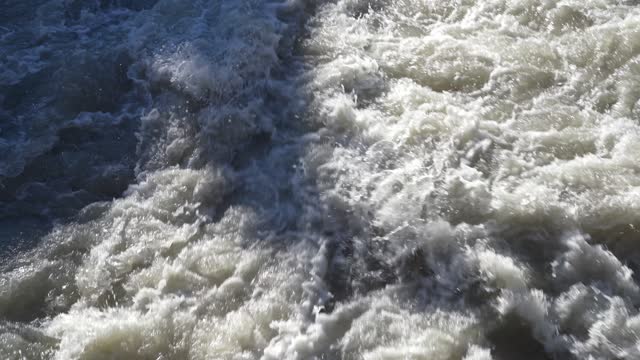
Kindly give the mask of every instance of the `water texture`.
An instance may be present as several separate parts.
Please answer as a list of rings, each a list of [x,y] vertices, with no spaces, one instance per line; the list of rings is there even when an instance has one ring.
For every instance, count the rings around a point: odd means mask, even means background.
[[[0,359],[176,359],[418,359],[439,360],[640,359],[640,92],[640,8],[636,1],[592,0],[140,0],[0,0]]]

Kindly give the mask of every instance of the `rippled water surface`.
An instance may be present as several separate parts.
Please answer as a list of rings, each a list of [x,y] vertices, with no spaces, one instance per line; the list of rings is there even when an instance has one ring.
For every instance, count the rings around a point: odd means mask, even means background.
[[[640,5],[637,1],[605,0],[0,0],[0,359],[176,359],[414,359],[439,360],[640,359]]]

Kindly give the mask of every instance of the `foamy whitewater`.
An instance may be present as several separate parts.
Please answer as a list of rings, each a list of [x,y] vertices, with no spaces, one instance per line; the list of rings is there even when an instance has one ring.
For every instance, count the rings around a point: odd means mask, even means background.
[[[438,360],[640,359],[640,2],[625,0],[0,0],[0,359],[156,359],[415,359]]]

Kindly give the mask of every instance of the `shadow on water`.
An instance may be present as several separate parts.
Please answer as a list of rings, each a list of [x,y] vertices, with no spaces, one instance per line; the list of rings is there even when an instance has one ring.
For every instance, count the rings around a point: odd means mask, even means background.
[[[54,226],[71,222],[82,207],[95,202],[109,201],[120,196],[135,179],[136,132],[139,127],[139,117],[145,102],[135,92],[134,85],[126,72],[132,61],[123,45],[105,44],[101,38],[122,36],[115,26],[128,20],[139,10],[150,8],[157,0],[134,2],[123,0],[86,2],[74,1],[66,2],[62,10],[45,1],[6,1],[1,2],[4,16],[0,16],[0,63],[6,69],[0,78],[0,258],[11,257],[34,247]],[[86,39],[81,39],[76,29],[84,25],[79,17],[82,12],[101,20],[90,26],[92,31]],[[121,11],[112,21],[107,19],[109,11]]]
[[[28,12],[0,25],[10,31],[0,44],[13,50],[13,57],[0,55],[0,59],[10,66],[20,67],[10,62],[23,55],[27,61],[35,53],[41,58],[32,64],[35,70],[0,83],[0,148],[4,153],[0,155],[0,255],[3,271],[10,271],[34,262],[69,261],[72,265],[66,270],[44,268],[23,286],[13,290],[19,299],[11,299],[1,308],[0,319],[18,323],[27,323],[64,312],[79,298],[73,287],[74,270],[90,250],[90,243],[56,246],[41,245],[43,241],[58,241],[50,236],[57,228],[74,227],[83,222],[82,211],[87,205],[104,203],[104,209],[112,199],[121,197],[128,186],[155,171],[168,168],[201,169],[211,166],[226,167],[240,179],[262,178],[257,182],[241,180],[215,210],[214,222],[231,206],[251,207],[264,216],[264,231],[278,235],[299,230],[298,214],[307,203],[318,204],[313,182],[305,178],[298,166],[307,149],[299,137],[311,131],[300,119],[304,118],[309,98],[295,83],[306,69],[300,43],[304,35],[304,25],[314,8],[282,10],[277,17],[288,26],[276,50],[280,62],[271,69],[257,100],[273,125],[251,130],[249,136],[224,133],[224,122],[218,138],[213,137],[196,116],[207,109],[215,111],[229,105],[248,106],[253,103],[252,92],[215,100],[210,94],[192,94],[159,81],[141,90],[139,83],[150,83],[147,75],[132,68],[133,62],[125,46],[118,44],[129,34],[112,25],[129,20],[135,11],[153,8],[156,1],[137,2],[115,0],[89,2],[73,1],[65,3],[65,22],[72,28],[88,13],[127,9],[130,13],[120,11],[102,27],[95,27],[91,41],[99,44],[84,50],[87,41],[78,38],[72,29],[55,31],[39,39],[35,32],[18,33],[17,28],[37,16]],[[151,108],[159,109],[175,127],[171,129],[144,129],[140,119]],[[169,153],[170,132],[177,129],[195,143],[176,156]],[[182,49],[185,39],[165,38],[158,52]],[[292,190],[295,181],[304,182],[304,198],[300,198]],[[118,283],[113,283],[112,300],[104,298],[105,305],[117,303]],[[60,306],[49,304],[54,296],[65,296],[66,302]],[[100,37],[116,39],[110,44],[101,43]],[[56,288],[64,282],[71,284],[66,290]],[[35,289],[31,284],[41,280],[42,284]]]

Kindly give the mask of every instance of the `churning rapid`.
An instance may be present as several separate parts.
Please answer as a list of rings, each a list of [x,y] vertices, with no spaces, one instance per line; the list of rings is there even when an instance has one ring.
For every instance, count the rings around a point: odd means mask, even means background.
[[[0,359],[239,359],[420,359],[437,360],[640,359],[640,38],[640,4],[627,0],[0,0]]]

